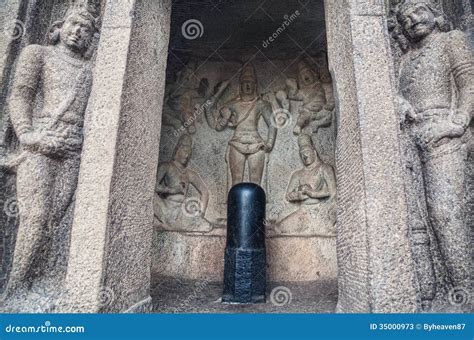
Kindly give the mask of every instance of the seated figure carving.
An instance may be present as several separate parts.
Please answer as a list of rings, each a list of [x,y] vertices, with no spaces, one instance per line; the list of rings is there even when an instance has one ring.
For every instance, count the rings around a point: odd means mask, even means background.
[[[209,192],[206,185],[198,173],[188,168],[188,163],[191,157],[192,151],[192,140],[190,136],[186,134],[181,136],[175,148],[173,158],[170,162],[166,162],[159,164],[158,169],[154,200],[155,222],[161,229],[171,231],[194,232],[209,232],[213,229],[213,225],[204,217],[206,212],[209,200]],[[200,197],[189,197],[191,185],[199,192]]]
[[[296,171],[292,174],[287,190],[286,197],[287,201],[298,205],[298,209],[278,222],[274,229],[277,234],[297,236],[335,236],[336,232],[335,228],[336,216],[336,180],[332,167],[326,164],[321,161],[309,135],[303,134],[298,137],[301,158],[304,164],[304,168]]]

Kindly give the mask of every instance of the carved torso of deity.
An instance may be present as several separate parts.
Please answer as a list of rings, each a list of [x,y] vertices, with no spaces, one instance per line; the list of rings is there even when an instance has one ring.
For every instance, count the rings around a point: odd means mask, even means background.
[[[301,191],[305,187],[306,187],[313,191],[323,192],[327,192],[328,198],[332,198],[333,194],[329,188],[329,182],[334,177],[332,168],[329,165],[316,163],[311,166],[298,170],[292,175],[289,186],[289,191],[295,191],[293,190]],[[313,205],[321,202],[320,198],[307,197],[306,199],[300,201],[301,204],[308,205]]]
[[[259,144],[264,142],[258,131],[258,126],[259,120],[262,116],[266,119],[264,112],[271,112],[272,110],[270,103],[259,98],[257,98],[252,101],[246,101],[238,100],[233,102],[228,106],[232,114],[229,125],[235,128],[234,136],[230,142],[233,145],[243,153],[253,153],[257,151],[257,149],[253,150]],[[270,121],[266,122],[270,127]]]
[[[321,110],[326,103],[326,97],[323,89],[320,83],[317,82],[312,85],[300,88],[298,92],[298,97],[300,97],[303,102],[303,108],[310,111],[317,112]]]
[[[423,112],[432,109],[448,109],[451,107],[453,87],[451,74],[462,71],[468,60],[462,60],[463,54],[455,52],[459,47],[464,45],[458,43],[465,39],[463,33],[458,31],[454,31],[447,33],[433,33],[426,39],[429,39],[424,46],[418,49],[411,49],[404,57],[401,63],[400,74],[400,90],[405,99],[407,99],[414,108],[417,113]]]
[[[16,76],[18,86],[36,90],[41,78],[43,100],[41,110],[33,111],[33,117],[29,116],[28,112],[23,112],[19,110],[12,110],[12,121],[16,127],[16,131],[20,132],[30,124],[45,123],[59,115],[58,122],[78,127],[82,127],[92,81],[92,76],[88,61],[70,57],[58,50],[58,46],[46,46],[30,45],[25,48],[18,63],[23,66],[18,69]]]

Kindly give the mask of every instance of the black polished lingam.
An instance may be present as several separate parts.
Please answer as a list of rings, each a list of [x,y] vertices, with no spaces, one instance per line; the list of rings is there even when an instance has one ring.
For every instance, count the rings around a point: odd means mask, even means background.
[[[223,303],[235,303],[240,304],[265,303],[266,281],[266,258],[265,235],[266,197],[264,190],[258,185],[250,183],[241,183],[231,189],[228,196],[227,237],[227,243],[225,253],[225,259]]]

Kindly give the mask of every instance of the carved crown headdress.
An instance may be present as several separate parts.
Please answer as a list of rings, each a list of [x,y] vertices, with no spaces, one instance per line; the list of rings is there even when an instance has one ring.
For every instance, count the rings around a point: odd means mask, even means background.
[[[183,134],[179,139],[177,145],[176,144],[176,149],[180,148],[181,147],[187,147],[192,148],[193,142],[192,143],[192,138],[191,136],[187,134]]]
[[[257,78],[255,69],[252,63],[246,63],[243,67],[239,78],[240,82],[245,81],[252,81],[256,83],[257,83]]]
[[[450,22],[445,16],[442,7],[439,1],[433,0],[404,0],[400,2],[396,8],[397,17],[400,22],[400,15],[406,10],[412,6],[419,4],[425,5],[432,11],[436,18],[436,22],[440,30],[444,32],[450,31],[453,28]]]
[[[99,28],[98,19],[96,15],[97,13],[97,8],[95,5],[91,4],[86,4],[80,1],[76,2],[75,2],[69,7],[64,16],[64,19],[73,14],[74,14],[78,15],[91,22],[93,26],[94,30],[99,31]]]
[[[411,7],[418,4],[422,4],[426,5],[431,9],[436,11],[440,11],[439,3],[437,1],[431,0],[403,0],[405,1],[401,1],[398,7],[399,12],[402,12]]]
[[[319,73],[307,60],[303,59],[298,63],[298,77],[301,84],[302,79],[301,76],[304,71],[310,71],[314,76],[316,82],[319,77]]]
[[[313,142],[311,136],[310,136],[306,134],[300,134],[298,137],[298,145],[300,149],[309,149],[307,148],[314,150],[314,147]]]

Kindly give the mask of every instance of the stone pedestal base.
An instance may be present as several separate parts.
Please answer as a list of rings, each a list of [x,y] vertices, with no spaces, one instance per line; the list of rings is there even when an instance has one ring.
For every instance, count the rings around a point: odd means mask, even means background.
[[[218,229],[209,234],[166,232],[156,232],[153,241],[153,275],[189,280],[204,280],[210,282],[223,282],[224,258],[226,242],[225,229]],[[336,237],[275,237],[270,234],[266,238],[267,258],[267,280],[273,282],[300,282],[337,279],[336,242]]]

